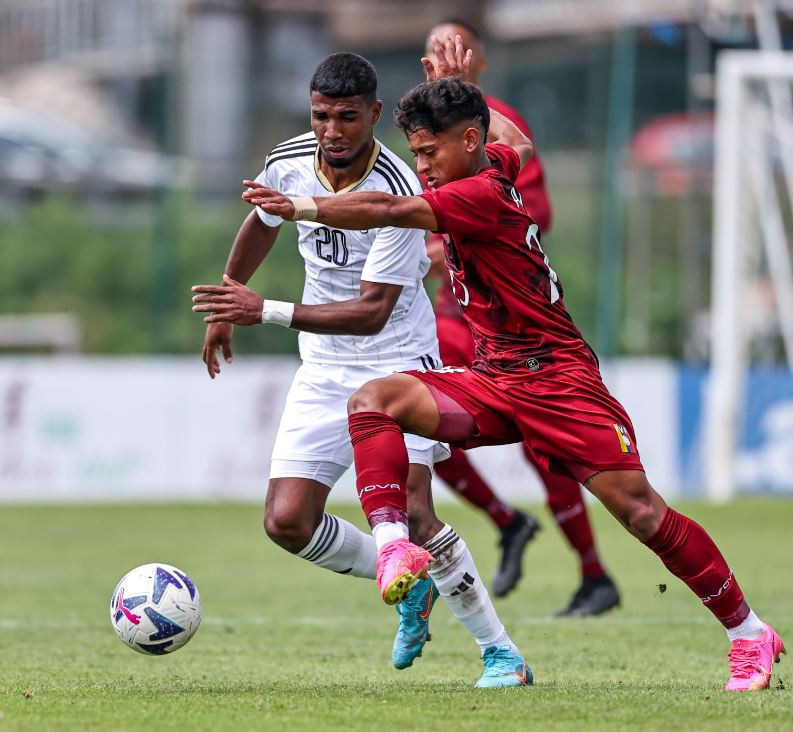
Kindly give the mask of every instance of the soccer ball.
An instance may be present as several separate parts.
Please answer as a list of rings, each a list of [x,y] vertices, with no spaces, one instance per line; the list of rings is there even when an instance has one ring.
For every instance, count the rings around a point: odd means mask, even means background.
[[[200,624],[201,614],[201,600],[196,586],[186,573],[168,564],[155,563],[139,566],[124,575],[113,592],[110,603],[110,616],[113,626],[121,640],[137,652],[153,655],[161,655],[175,651],[185,645],[194,634]]]

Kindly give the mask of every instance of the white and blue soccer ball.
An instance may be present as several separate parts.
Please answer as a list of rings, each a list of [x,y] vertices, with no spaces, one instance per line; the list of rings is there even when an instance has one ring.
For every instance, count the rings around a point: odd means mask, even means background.
[[[168,564],[152,563],[137,567],[123,576],[114,590],[110,604],[110,617],[114,628],[120,639],[127,645],[138,652],[151,655],[161,655],[173,652],[186,644],[197,630],[201,619],[201,601],[196,585],[185,572]]]

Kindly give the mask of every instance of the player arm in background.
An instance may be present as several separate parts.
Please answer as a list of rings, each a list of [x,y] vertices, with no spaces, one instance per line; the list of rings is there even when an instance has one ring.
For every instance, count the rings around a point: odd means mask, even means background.
[[[433,35],[431,38],[437,66],[427,57],[422,57],[421,62],[425,71],[428,82],[447,77],[457,77],[465,80],[469,79],[470,64],[473,52],[471,49],[465,49],[460,34],[453,37],[447,35],[443,40]],[[520,158],[521,169],[533,156],[533,145],[530,139],[509,119],[490,106],[490,124],[487,139],[489,143],[506,145],[513,148]]]
[[[532,158],[534,151],[533,143],[513,122],[496,110],[489,108],[490,114],[490,124],[487,137],[487,142],[495,144],[502,144],[513,148],[520,158],[520,169]]]

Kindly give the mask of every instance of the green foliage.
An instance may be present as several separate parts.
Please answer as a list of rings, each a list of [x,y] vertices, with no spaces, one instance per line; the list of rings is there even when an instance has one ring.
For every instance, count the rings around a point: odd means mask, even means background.
[[[116,203],[111,210],[90,211],[66,198],[51,198],[27,207],[18,218],[5,222],[0,233],[0,314],[65,312],[77,314],[84,329],[84,351],[109,353],[200,352],[204,330],[200,316],[191,312],[190,285],[219,281],[233,237],[249,209],[243,203],[235,206],[201,206],[185,195],[172,194],[162,200],[123,209]],[[294,226],[286,224],[271,255],[249,284],[274,299],[298,299],[302,291],[303,267],[297,251]],[[296,348],[296,334],[281,328],[237,329],[234,344],[240,351],[291,352]]]
[[[199,316],[191,312],[191,284],[219,282],[235,232],[250,209],[243,203],[202,202],[187,191],[168,194],[147,203],[86,206],[64,197],[48,198],[27,207],[14,219],[0,223],[0,314],[64,312],[77,314],[84,331],[84,350],[89,353],[200,353],[205,328]],[[621,341],[622,353],[681,354],[688,308],[703,306],[707,298],[706,285],[695,282],[680,267],[702,253],[683,251],[679,244],[677,203],[661,201],[653,217],[648,243],[627,240],[624,285],[619,296],[625,325],[640,321],[640,337],[632,339],[624,326]],[[600,238],[598,219],[600,202],[585,178],[592,162],[572,156],[548,156],[546,164],[554,208],[553,227],[542,243],[564,286],[566,305],[585,338],[593,342],[597,316]],[[298,301],[302,295],[304,272],[293,223],[284,225],[273,251],[249,284],[256,290],[273,299]],[[282,327],[236,328],[234,347],[239,352],[296,353],[297,333]],[[406,152],[398,134],[386,129],[388,141],[400,153]],[[649,247],[642,270],[634,250],[637,246]],[[707,262],[703,259],[693,271],[708,273]],[[433,295],[438,283],[427,281],[427,290]]]
[[[554,621],[549,616],[566,602],[578,579],[576,563],[557,531],[549,527],[528,550],[521,586],[497,605],[500,616],[534,669],[534,688],[477,691],[472,686],[482,669],[476,645],[440,601],[432,612],[433,639],[413,668],[398,673],[389,664],[396,614],[381,602],[374,583],[318,569],[276,547],[262,534],[260,506],[214,504],[182,506],[6,506],[0,514],[0,554],[3,558],[0,616],[0,730],[169,729],[226,730],[450,730],[678,730],[789,729],[793,704],[788,656],[776,667],[771,689],[762,693],[730,694],[721,691],[727,675],[727,642],[723,630],[696,598],[598,505],[592,512],[604,560],[623,592],[623,608],[599,619]],[[729,506],[688,505],[685,510],[709,529],[727,556],[753,608],[791,642],[793,589],[787,581],[793,549],[793,501],[743,501]],[[123,572],[150,560],[171,563],[189,572],[201,591],[205,616],[194,640],[171,656],[148,658],[122,646],[109,625],[109,596]],[[495,535],[482,517],[459,505],[442,505],[439,512],[465,537],[485,577],[496,564]],[[337,506],[333,511],[363,526],[358,506]]]

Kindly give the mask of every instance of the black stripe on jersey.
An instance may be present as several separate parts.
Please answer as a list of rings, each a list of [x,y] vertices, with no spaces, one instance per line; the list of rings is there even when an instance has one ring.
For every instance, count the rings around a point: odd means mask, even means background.
[[[398,189],[393,179],[388,171],[377,163],[372,168],[381,175],[385,179],[389,186],[393,195],[402,195]]]
[[[419,357],[422,364],[424,370],[430,370],[428,365],[426,361],[425,360],[425,355],[424,357],[423,355]]]
[[[316,139],[313,135],[309,138],[300,140],[296,140],[289,142],[285,142],[275,146],[271,152],[273,154],[280,151],[284,151],[299,147],[303,147],[309,145],[316,147],[317,143]]]
[[[394,172],[392,168],[387,165],[387,161],[381,155],[376,162],[374,168],[383,175],[389,175],[400,189],[401,195],[410,195],[411,191],[409,187],[405,188],[399,178]]]
[[[397,178],[404,184],[406,191],[405,195],[412,195],[412,188],[410,184],[395,162],[385,155],[381,152],[378,158],[388,169],[392,171]]]
[[[314,153],[313,149],[300,152],[286,153],[268,158],[265,165],[265,171],[275,162],[287,159],[301,157],[313,157]]]

